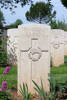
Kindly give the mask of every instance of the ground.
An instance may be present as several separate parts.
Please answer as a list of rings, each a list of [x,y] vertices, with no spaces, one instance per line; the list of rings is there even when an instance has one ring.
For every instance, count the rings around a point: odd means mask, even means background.
[[[10,73],[9,71],[8,75],[4,75],[3,72],[5,69],[5,67],[1,68],[3,67],[0,67],[0,85],[3,83],[1,82],[6,80],[8,85],[7,91],[11,93],[12,97],[16,98],[14,99],[17,100],[21,100],[21,98],[17,96],[17,67],[15,66],[11,66]],[[52,74],[55,78],[57,82],[58,83],[62,83],[60,84],[67,82],[67,65],[65,64],[63,65],[58,66],[60,67],[52,67],[51,70],[51,76]],[[65,60],[67,59],[66,57]]]
[[[67,65],[61,65],[58,67],[52,67],[51,70],[51,75],[52,73],[57,80],[58,80],[62,79],[67,78]]]
[[[8,85],[8,89],[10,89],[14,87],[17,88],[17,67],[11,67],[10,72],[9,71],[8,75],[4,75],[3,72],[6,68],[5,67],[1,68],[0,66],[0,86],[3,80],[4,82],[6,80]]]

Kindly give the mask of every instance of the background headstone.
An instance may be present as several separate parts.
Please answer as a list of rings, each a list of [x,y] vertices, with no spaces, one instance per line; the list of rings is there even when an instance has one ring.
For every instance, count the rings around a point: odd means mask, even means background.
[[[17,49],[18,39],[18,29],[9,29],[7,32],[8,39],[7,43],[7,47],[8,59],[8,63],[14,65],[18,64],[17,63],[17,53],[18,55],[17,51],[18,47]]]
[[[52,66],[58,66],[62,64],[64,64],[64,31],[63,30],[55,29],[51,31],[51,56]]]
[[[41,82],[41,78],[42,80],[44,85],[45,91],[49,91],[49,88],[48,75],[50,72],[50,39],[49,41],[50,35],[50,27],[45,25],[35,24],[29,24],[27,25],[23,25],[19,26],[18,30],[20,34],[19,35],[18,48],[19,52],[18,59],[18,90],[20,89],[20,85],[23,86],[23,83],[27,83],[29,90],[29,91],[33,93],[34,91],[33,87],[34,87],[33,83],[32,82],[33,79],[39,86]]]

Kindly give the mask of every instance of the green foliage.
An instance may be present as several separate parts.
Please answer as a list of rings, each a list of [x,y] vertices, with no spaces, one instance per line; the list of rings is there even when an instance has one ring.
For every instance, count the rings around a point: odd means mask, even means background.
[[[43,84],[41,79],[41,86],[40,88],[34,80],[33,82],[35,86],[34,88],[36,91],[40,96],[42,100],[46,100],[47,96],[47,95],[44,89]]]
[[[51,74],[54,74],[54,77],[56,74],[59,78],[60,75],[60,78],[62,74],[64,76],[65,73],[67,77],[67,66],[65,65],[61,65],[57,67],[52,66],[54,67],[51,68]]]
[[[6,44],[7,40],[6,37],[2,36],[1,38],[0,36],[0,66],[4,66],[4,68],[6,64],[7,66],[7,53]]]
[[[64,62],[67,66],[67,56],[64,56]]]
[[[50,2],[52,0],[48,0],[48,2],[47,3],[43,2],[37,2],[34,6],[34,3],[30,8],[30,10],[26,12],[26,17],[28,21],[32,21],[41,23],[45,21],[45,23],[50,22],[48,21],[52,20],[53,16],[54,17],[56,13],[55,10],[52,14],[52,9],[53,7]]]
[[[22,95],[24,100],[29,100],[30,98],[30,93],[28,92],[28,88],[27,84],[24,84],[23,82],[23,90],[20,84],[20,92]]]
[[[17,88],[17,67],[16,66],[12,66],[10,69],[9,75],[4,75],[3,73],[6,68],[4,67],[0,67],[0,86],[2,82],[3,81],[7,81],[8,86],[7,89],[8,90],[10,90],[12,88]]]
[[[0,9],[0,30],[3,26],[4,22],[4,17],[2,11]]]
[[[61,0],[62,4],[66,7],[67,7],[67,0]]]
[[[56,20],[53,20],[49,23],[52,29],[57,29],[57,24]]]
[[[13,8],[15,8],[19,5],[16,4],[20,3],[21,5],[22,6],[23,6],[33,1],[31,0],[0,0],[0,4],[1,8],[5,7],[3,8],[8,9],[9,8],[12,12]]]
[[[1,51],[0,49],[0,66],[5,67],[7,64],[7,52],[6,54],[5,50],[3,50]]]
[[[0,100],[12,100],[10,95],[6,92],[0,92]]]
[[[57,28],[59,29],[63,29],[61,30],[67,31],[67,24],[66,23],[61,21],[62,22],[58,21]]]
[[[50,23],[51,28],[54,29],[61,29],[65,31],[67,31],[67,24],[64,22],[60,21],[56,22],[56,20],[52,21]]]
[[[55,78],[54,75],[50,75],[50,81],[49,79],[50,87],[50,92],[48,93],[46,93],[43,87],[43,84],[41,80],[41,87],[37,85],[37,82],[36,84],[33,80],[33,82],[35,86],[35,88],[34,88],[36,91],[40,96],[41,100],[57,100],[55,99],[61,100],[62,97],[64,100],[63,93],[67,93],[67,83],[65,84],[58,83],[60,84],[57,83]],[[65,78],[64,77],[64,79],[65,79]]]
[[[48,100],[56,100],[57,95],[56,86],[56,82],[53,76],[51,76],[49,81],[50,83],[50,91],[48,95]]]
[[[52,73],[56,81],[56,83],[59,89],[60,93],[66,91],[67,93],[67,66],[65,65],[61,65],[57,67],[52,67],[51,70],[51,75]]]
[[[63,94],[67,93],[67,82],[65,83],[62,82],[65,80],[65,76],[62,80],[61,78],[62,83],[58,83],[54,75],[51,75],[50,80],[50,91],[48,96],[49,100],[56,100],[58,98],[60,100],[61,100],[61,98],[65,99],[64,98]]]
[[[33,82],[35,86],[34,88],[36,91],[40,96],[41,100],[56,100],[57,94],[58,96],[56,89],[56,83],[54,77],[51,77],[49,81],[50,83],[50,92],[48,93],[45,92],[42,81],[41,82],[41,87],[37,85],[37,82],[36,84],[33,80]]]
[[[12,24],[8,26],[5,27],[10,29],[13,28],[18,28],[18,25],[20,25],[24,23],[19,19],[17,19],[16,22],[15,22]]]

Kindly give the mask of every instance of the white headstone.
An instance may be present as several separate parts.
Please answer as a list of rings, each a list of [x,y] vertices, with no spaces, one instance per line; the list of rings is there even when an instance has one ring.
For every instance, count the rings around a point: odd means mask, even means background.
[[[52,66],[58,66],[62,64],[64,64],[64,31],[58,29],[54,29],[53,31],[52,29],[51,36],[51,54],[52,62]]]
[[[18,46],[19,50],[18,61],[18,90],[20,89],[20,85],[23,86],[23,83],[27,83],[29,90],[29,91],[33,93],[34,91],[33,87],[34,87],[33,83],[32,82],[33,79],[39,86],[41,82],[41,78],[42,80],[44,85],[45,91],[49,91],[49,88],[48,75],[50,72],[50,46],[49,48],[50,44],[50,39],[49,41],[50,35],[50,27],[45,25],[35,24],[29,24],[27,25],[18,26],[20,27],[18,29],[20,34],[19,38],[20,37],[18,42],[19,42]]]
[[[17,64],[17,53],[18,55],[17,51],[18,47],[17,49],[18,37],[19,37],[18,34],[18,29],[9,29],[7,32],[8,37],[7,46],[8,60],[9,63],[13,65]]]

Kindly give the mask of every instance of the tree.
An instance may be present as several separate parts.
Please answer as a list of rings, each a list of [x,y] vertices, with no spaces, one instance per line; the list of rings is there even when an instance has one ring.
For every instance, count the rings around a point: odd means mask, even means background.
[[[61,30],[67,31],[67,24],[65,22],[59,21],[58,21],[57,25],[58,29],[63,29]]]
[[[4,17],[2,12],[1,11],[0,9],[0,29],[3,28],[4,21]]]
[[[53,7],[50,2],[52,0],[48,0],[48,2],[47,3],[43,2],[37,2],[34,6],[34,4],[30,7],[29,11],[26,12],[26,17],[28,21],[32,21],[40,23],[42,23],[44,20],[46,24],[47,23],[51,20],[52,20],[53,16],[54,17],[56,13],[55,10],[52,14],[52,9]]]
[[[32,4],[32,0],[0,0],[0,5],[2,9],[4,6],[5,9],[9,8],[11,10],[15,7],[16,8],[18,3],[19,3],[23,6],[29,3],[30,1]]]
[[[24,23],[19,19],[17,19],[15,23],[16,27],[18,25],[20,25]]]
[[[61,0],[62,4],[66,7],[67,7],[67,0]]]
[[[50,25],[52,29],[57,29],[58,27],[57,28],[57,24],[56,20],[54,20],[50,22]]]
[[[65,31],[67,31],[67,24],[64,22],[60,21],[56,22],[56,20],[52,21],[51,21],[50,25],[52,29],[61,29]]]
[[[11,28],[18,28],[18,25],[20,25],[24,23],[19,19],[17,19],[14,23],[8,26],[5,27],[10,29]]]

